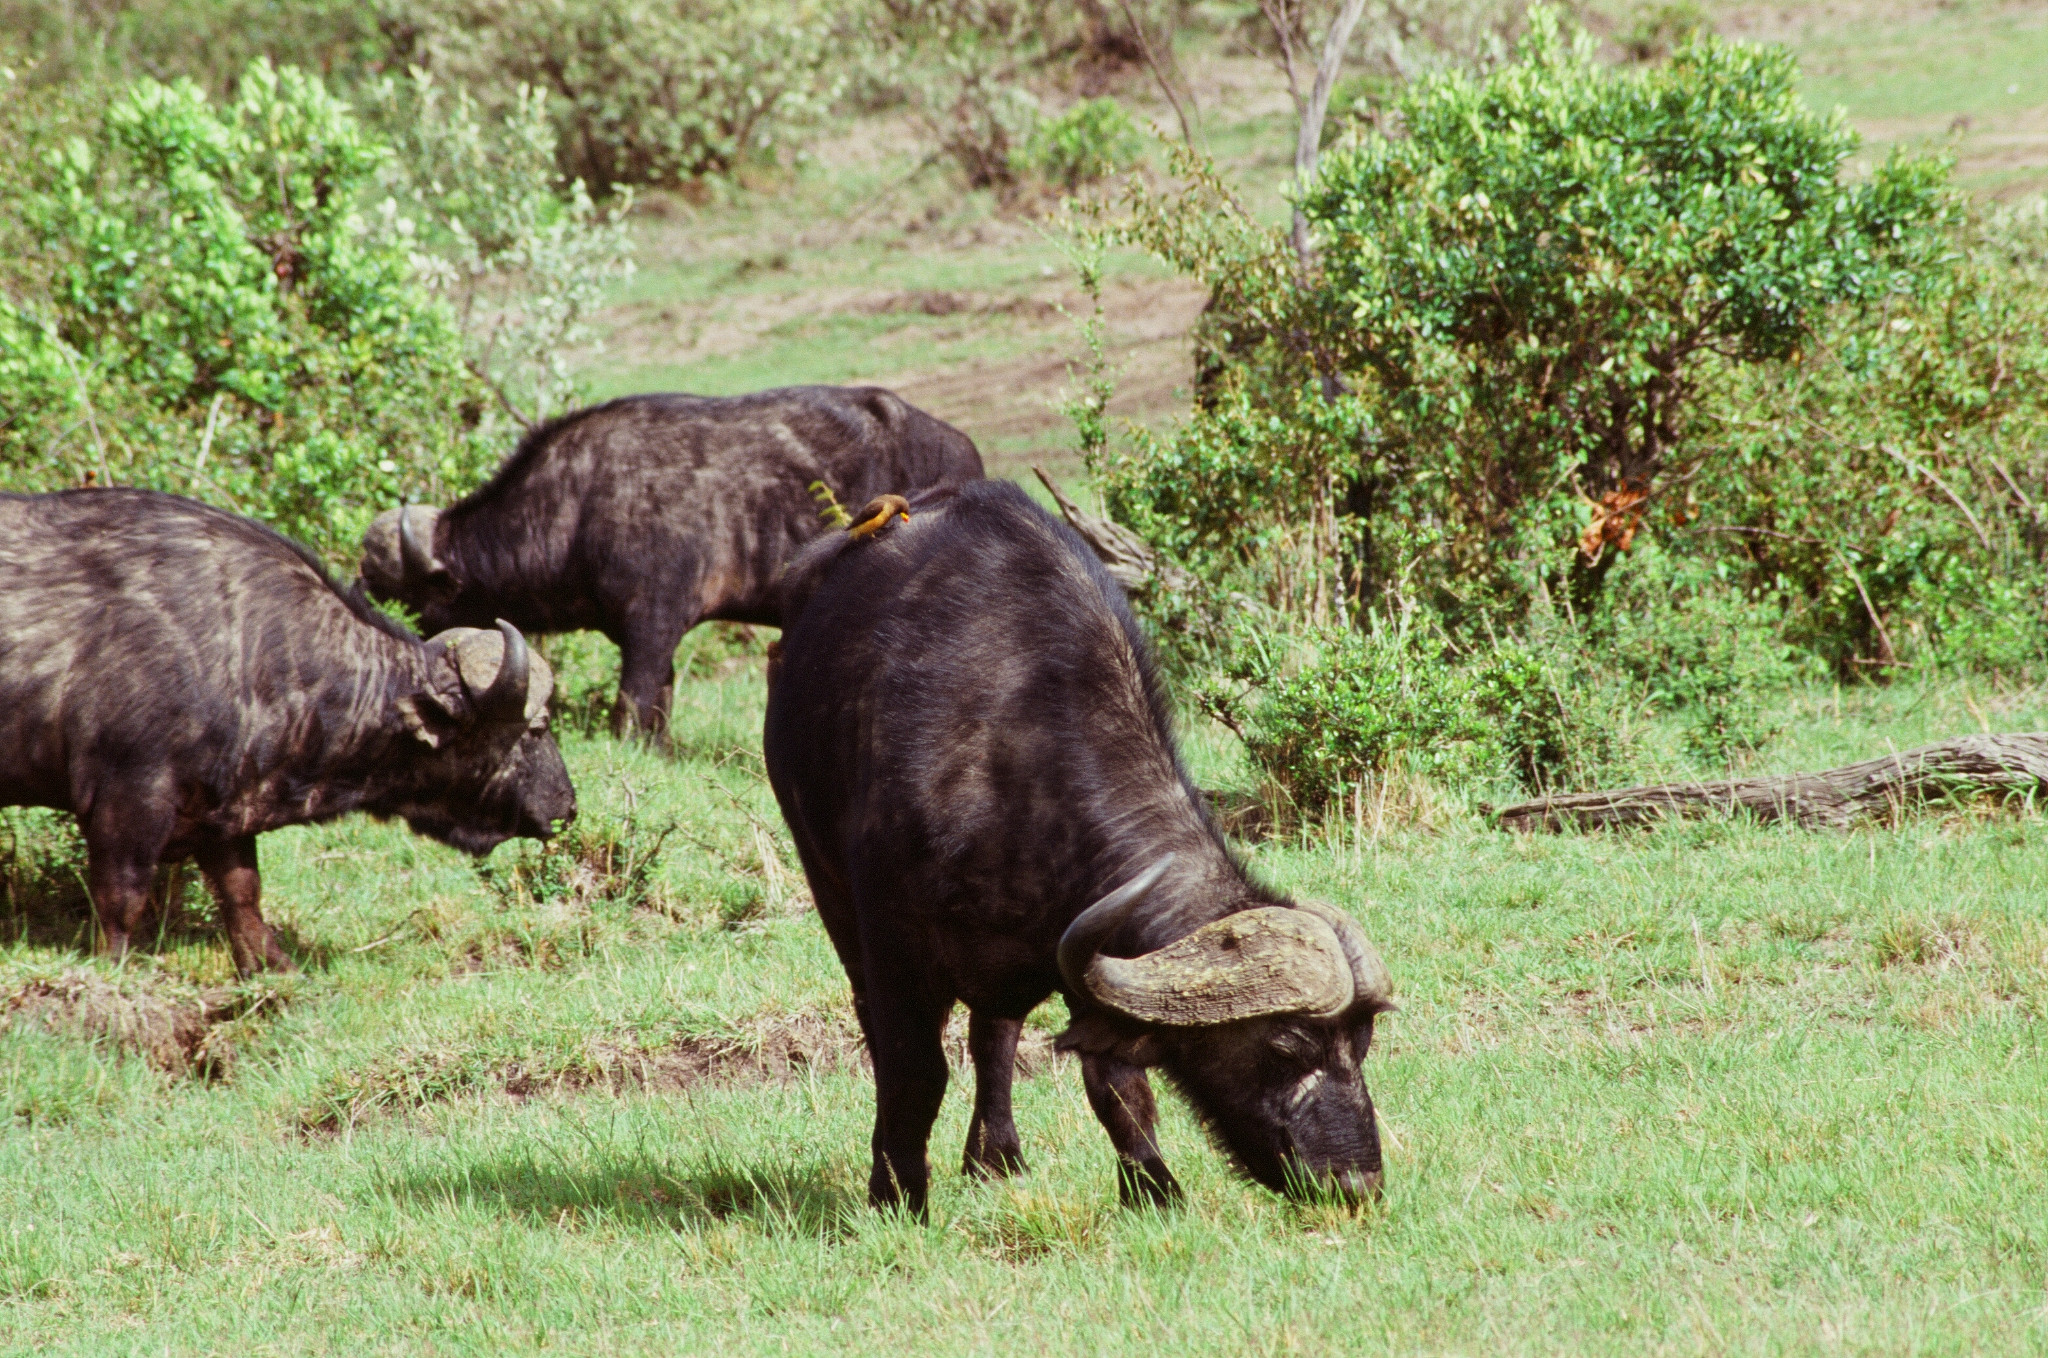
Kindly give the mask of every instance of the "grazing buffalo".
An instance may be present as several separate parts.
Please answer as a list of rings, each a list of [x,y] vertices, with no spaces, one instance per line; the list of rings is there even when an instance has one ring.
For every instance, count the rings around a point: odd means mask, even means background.
[[[218,898],[237,968],[291,965],[260,912],[256,835],[360,810],[404,819],[414,830],[477,855],[514,836],[544,839],[575,814],[574,792],[546,719],[553,677],[513,627],[450,630],[423,642],[335,584],[309,552],[255,522],[179,497],[141,490],[91,489],[32,496],[0,495],[0,805],[41,805],[75,813],[88,848],[88,882],[107,950],[121,954],[142,922],[156,865],[195,858]]]
[[[732,398],[656,395],[623,398],[565,416],[532,431],[489,483],[444,511],[417,506],[382,514],[365,535],[361,575],[373,596],[407,604],[429,630],[505,618],[535,634],[593,628],[619,645],[623,668],[613,730],[665,736],[672,694],[674,652],[684,634],[703,619],[781,625],[774,583],[792,553],[825,530],[811,486],[821,482],[843,503],[855,506],[886,492],[905,493],[979,479],[984,472],[977,449],[965,435],[878,388],[795,387]]]
[[[1057,989],[1073,1017],[1058,1045],[1079,1055],[1086,1091],[1117,1152],[1123,1200],[1164,1202],[1180,1192],[1158,1151],[1147,1067],[1163,1068],[1232,1157],[1258,1182],[1290,1193],[1374,1194],[1383,1174],[1374,1110],[1361,1073],[1376,1015],[1392,1007],[1385,968],[1355,923],[1329,906],[1291,902],[1257,883],[1232,856],[1181,766],[1147,651],[1121,593],[1080,539],[1007,482],[984,482],[914,500],[884,528],[823,539],[796,558],[785,581],[788,622],[772,670],[765,734],[766,765],[826,927],[848,974],[878,1083],[871,1198],[921,1209],[928,1190],[927,1141],[948,1079],[941,1030],[956,1000],[967,1005],[978,1088],[966,1156],[969,1173],[1006,1173],[1022,1164],[1008,1092],[1020,1020]]]

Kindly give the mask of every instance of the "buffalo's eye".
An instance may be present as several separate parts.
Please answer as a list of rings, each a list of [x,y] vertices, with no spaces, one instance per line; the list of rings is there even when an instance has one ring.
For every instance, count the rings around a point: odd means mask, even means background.
[[[1320,1064],[1322,1057],[1321,1045],[1307,1034],[1291,1029],[1281,1029],[1271,1039],[1270,1046],[1275,1055],[1288,1065],[1301,1069],[1310,1069]]]

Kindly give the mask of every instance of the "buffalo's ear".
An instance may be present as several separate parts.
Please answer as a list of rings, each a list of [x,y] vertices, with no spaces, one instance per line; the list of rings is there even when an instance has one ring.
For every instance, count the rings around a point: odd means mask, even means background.
[[[395,704],[406,727],[422,743],[433,749],[456,736],[468,717],[469,705],[450,643],[452,633],[444,633],[426,642],[424,647],[425,671],[421,688],[397,699]]]
[[[395,704],[406,727],[416,739],[431,749],[438,749],[444,738],[435,726],[445,724],[445,715],[429,695],[406,695],[398,699]],[[422,698],[433,711],[432,717],[422,710]]]
[[[1126,1023],[1100,1012],[1090,1012],[1077,1017],[1055,1040],[1055,1049],[1064,1052],[1108,1057],[1133,1066],[1146,1067],[1156,1066],[1164,1060],[1164,1045],[1154,1033],[1134,1029]]]

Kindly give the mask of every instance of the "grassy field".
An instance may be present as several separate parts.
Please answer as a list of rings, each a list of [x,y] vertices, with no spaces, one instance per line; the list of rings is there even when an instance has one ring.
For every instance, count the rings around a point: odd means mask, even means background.
[[[872,1100],[838,966],[811,915],[753,751],[762,692],[758,660],[738,655],[683,687],[675,759],[570,737],[584,817],[560,854],[499,850],[489,883],[465,860],[393,828],[353,822],[266,839],[268,904],[306,970],[240,985],[201,911],[122,967],[88,958],[46,922],[0,956],[0,1350],[25,1353],[1024,1352],[2016,1352],[2048,1346],[2043,1010],[2048,1003],[2048,824],[2020,810],[1962,810],[1855,833],[1817,835],[1716,822],[1600,837],[1509,837],[1464,814],[1337,843],[1244,845],[1258,872],[1354,910],[1389,957],[1404,1005],[1368,1064],[1390,1157],[1386,1200],[1360,1215],[1292,1206],[1236,1180],[1170,1099],[1167,1154],[1191,1192],[1186,1209],[1162,1215],[1116,1207],[1110,1154],[1070,1063],[1047,1052],[1060,1005],[1036,1016],[1018,1101],[1031,1174],[994,1185],[957,1174],[967,1101],[957,1085],[933,1143],[939,1171],[929,1225],[871,1214],[861,1203]],[[1953,686],[1803,695],[1775,762],[1809,765],[1991,722],[2010,730],[2048,725],[2048,693]],[[1195,764],[1205,784],[1243,782],[1229,747],[1196,731]],[[606,847],[644,854],[660,841],[651,874]],[[516,881],[554,881],[536,902]]]
[[[937,1173],[929,1224],[871,1214],[863,1203],[873,1102],[842,975],[817,924],[760,769],[761,640],[703,631],[686,641],[672,757],[573,732],[564,741],[584,812],[549,854],[509,845],[478,867],[397,828],[356,821],[265,838],[267,907],[304,971],[242,983],[196,895],[151,948],[118,966],[88,955],[79,912],[0,918],[0,1352],[49,1354],[998,1353],[2007,1353],[2048,1351],[2048,1052],[2048,823],[2029,806],[1957,808],[1839,835],[1710,822],[1591,837],[1511,837],[1456,801],[1332,838],[1243,843],[1256,872],[1354,911],[1387,956],[1403,1004],[1367,1065],[1388,1148],[1386,1200],[1359,1215],[1291,1205],[1237,1180],[1170,1096],[1164,1139],[1190,1201],[1165,1215],[1117,1208],[1111,1155],[1071,1063],[1050,1053],[1059,1002],[1033,1018],[1017,1100],[1030,1174],[990,1184],[957,1173],[968,1102],[957,1081],[933,1141]],[[582,360],[595,395],[668,387],[725,393],[792,381],[880,381],[973,433],[1002,475],[1041,459],[1074,470],[1057,410],[1080,299],[1046,220],[956,190],[885,120],[819,149],[814,163],[705,205],[666,199],[639,219],[644,269],[602,317],[607,346]],[[1841,102],[1877,144],[1957,137],[1967,184],[2000,195],[2048,183],[2048,26],[2038,5],[1713,7],[1723,30],[1792,42],[1818,102]],[[1982,680],[1786,694],[1786,733],[1754,762],[1759,770],[1823,767],[1970,730],[2048,729],[2048,690]],[[1186,335],[1203,297],[1142,259],[1112,260],[1107,299],[1121,415],[1150,422],[1185,408]],[[1261,208],[1277,209],[1288,148],[1278,76],[1246,57],[1190,55],[1210,140]],[[609,698],[604,646],[554,643],[572,717]],[[1203,786],[1243,791],[1250,777],[1230,742],[1206,727],[1188,733]],[[1648,772],[1704,774],[1662,755]]]

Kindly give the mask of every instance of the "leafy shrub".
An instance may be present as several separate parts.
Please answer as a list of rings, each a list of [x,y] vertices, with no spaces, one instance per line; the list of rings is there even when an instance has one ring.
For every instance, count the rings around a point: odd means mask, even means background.
[[[1644,62],[1666,59],[1681,44],[1710,26],[1706,14],[1694,0],[1640,0],[1615,33],[1615,39],[1632,60]]]
[[[31,140],[48,169],[12,206],[48,262],[44,296],[0,300],[0,479],[23,490],[117,481],[197,494],[261,517],[324,550],[344,552],[373,512],[412,492],[468,484],[494,452],[478,429],[486,396],[464,363],[460,336],[448,310],[419,285],[410,252],[396,234],[378,230],[359,207],[388,153],[313,76],[259,62],[246,72],[234,104],[216,107],[194,84],[140,81],[114,101],[91,136]]]
[[[1021,85],[1020,76],[1045,49],[1051,30],[1040,21],[1045,6],[999,0],[880,0],[887,22],[881,33],[869,81],[907,106],[939,153],[954,163],[970,188],[1007,188],[1015,182],[1020,150],[1038,122],[1038,100]]]
[[[1598,643],[1613,668],[1633,679],[1652,712],[1675,715],[1683,724],[1686,749],[1713,764],[1762,748],[1779,730],[1780,714],[1773,700],[1806,673],[1783,636],[1781,611],[1772,601],[1747,598],[1739,586],[1717,575],[1709,563],[1648,547],[1631,552],[1610,582],[1608,606],[1597,629]]]
[[[1544,625],[1529,628],[1525,636],[1500,639],[1475,666],[1474,684],[1477,707],[1490,724],[1502,770],[1531,792],[1542,793],[1597,788],[1628,766],[1636,742],[1627,722],[1633,696],[1612,669],[1599,663],[1574,629],[1543,618]]]
[[[1989,211],[1956,234],[1954,257],[1915,290],[1866,315],[1849,312],[1816,327],[1802,353],[1778,365],[1732,375],[1701,435],[1701,454],[1714,474],[1695,479],[1680,510],[1692,551],[1713,558],[1751,593],[1776,595],[1785,610],[1787,634],[1845,675],[1882,673],[1911,659],[2017,667],[2039,657],[2048,638],[2042,611],[2048,559],[2048,297],[2048,206]]]
[[[629,189],[599,211],[581,179],[556,191],[558,142],[541,89],[517,85],[497,115],[489,118],[468,90],[449,88],[417,68],[403,81],[384,79],[367,90],[367,101],[397,152],[385,166],[385,183],[394,193],[381,210],[392,228],[410,243],[418,276],[448,300],[462,330],[467,360],[519,422],[534,425],[573,402],[576,385],[566,367],[565,352],[593,341],[584,317],[599,304],[606,286],[631,275],[633,265],[625,218],[633,200]]]
[[[34,808],[0,808],[0,931],[13,938],[34,924],[57,920],[80,926],[90,913],[84,840],[72,815]]]
[[[1200,693],[1205,708],[1239,733],[1255,765],[1297,810],[1313,815],[1387,774],[1398,763],[1411,773],[1439,777],[1469,774],[1489,764],[1493,731],[1478,708],[1471,674],[1431,651],[1421,631],[1402,622],[1365,634],[1348,629],[1327,632],[1291,663],[1247,634],[1232,679],[1247,687],[1238,693],[1214,684]]]
[[[187,76],[215,97],[231,94],[241,73],[259,57],[332,75],[352,72],[381,60],[388,46],[378,6],[354,0],[117,0],[112,4],[77,0],[0,0],[0,30],[27,59],[31,81],[46,87],[124,83],[144,74],[166,81]]]
[[[591,737],[610,731],[610,714],[615,701],[620,674],[620,659],[617,647],[601,634],[588,631],[555,633],[536,640],[555,677],[555,688],[549,704],[551,725],[558,731],[573,731]]]
[[[1543,595],[1563,592],[1576,613],[1597,609],[1601,580],[1671,488],[1712,478],[1701,437],[1732,374],[1789,361],[1815,326],[1921,292],[1940,268],[1957,208],[1938,162],[1894,159],[1859,184],[1839,179],[1855,136],[1800,105],[1791,61],[1780,51],[1694,39],[1668,65],[1616,71],[1596,62],[1590,41],[1566,41],[1553,11],[1535,9],[1515,62],[1483,74],[1448,71],[1414,82],[1393,110],[1404,136],[1367,129],[1356,146],[1331,152],[1300,202],[1322,245],[1317,267],[1304,272],[1281,232],[1250,217],[1209,168],[1180,155],[1181,189],[1168,197],[1135,186],[1119,234],[1207,283],[1213,301],[1198,331],[1198,411],[1178,431],[1096,458],[1111,510],[1169,550],[1214,539],[1215,505],[1236,518],[1231,534],[1255,542],[1254,524],[1284,525],[1317,553],[1322,585],[1292,590],[1296,598],[1342,597],[1354,617],[1391,595],[1430,607],[1469,646],[1484,621],[1514,623]],[[1189,465],[1219,470],[1197,495],[1176,495],[1176,476]],[[1223,553],[1193,564],[1209,575],[1257,566]]]
[[[824,115],[844,87],[844,51],[858,35],[837,31],[833,7],[810,0],[565,0],[543,5],[504,0],[427,0],[392,12],[405,30],[392,59],[421,66],[453,84],[506,98],[521,84],[543,90],[557,128],[561,173],[602,193],[619,184],[666,185],[723,172],[765,155]]]
[[[1021,166],[1055,185],[1071,191],[1133,167],[1143,154],[1144,138],[1134,121],[1115,99],[1104,97],[1081,101],[1060,116],[1040,123],[1032,132],[1017,156]]]

